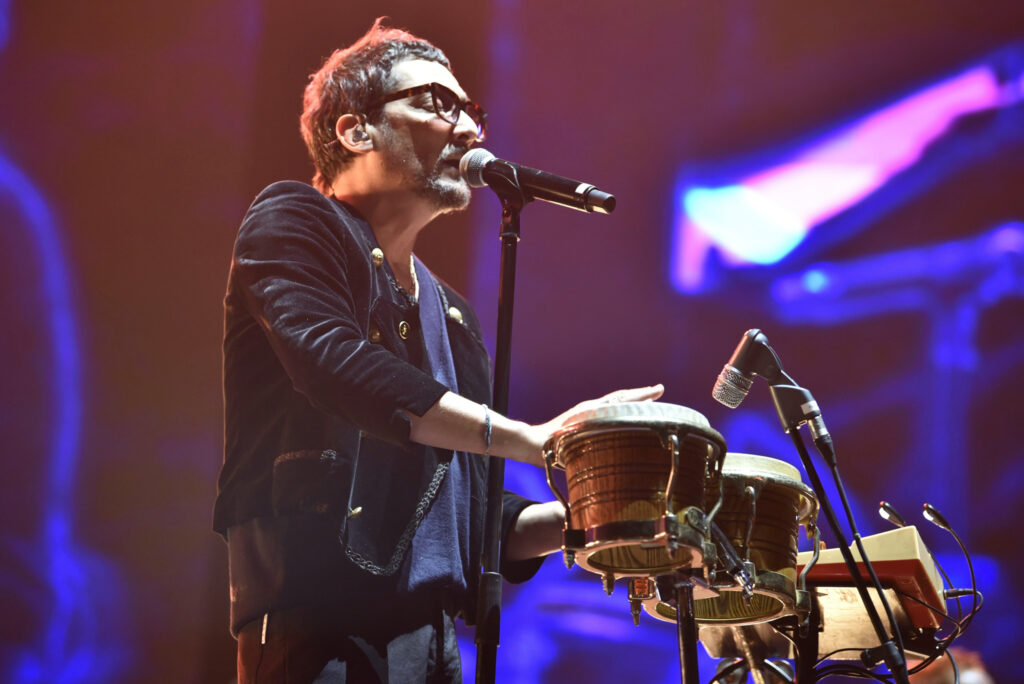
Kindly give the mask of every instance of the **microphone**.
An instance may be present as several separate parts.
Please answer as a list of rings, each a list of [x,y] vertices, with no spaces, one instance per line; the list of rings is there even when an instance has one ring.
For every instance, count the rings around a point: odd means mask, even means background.
[[[462,156],[459,167],[461,175],[471,187],[495,186],[505,186],[511,181],[530,199],[537,199],[580,211],[609,214],[614,211],[616,204],[615,196],[597,189],[594,185],[559,176],[500,159],[485,149],[475,147]]]
[[[889,502],[882,500],[879,504],[879,510],[878,512],[881,517],[898,528],[905,527],[907,524],[902,517]]]
[[[952,527],[945,517],[940,513],[938,509],[929,503],[924,503],[922,515],[925,519],[939,527],[951,533],[954,533]]]
[[[712,395],[715,400],[730,408],[737,408],[746,397],[752,385],[754,376],[760,374],[771,382],[779,373],[779,365],[768,345],[767,337],[758,329],[750,329],[744,334],[732,355],[718,377],[713,389]]]
[[[712,395],[715,400],[729,408],[737,408],[747,395],[753,383],[754,375],[761,375],[769,384],[780,420],[786,432],[807,422],[814,439],[815,444],[823,456],[831,465],[835,465],[835,452],[831,437],[822,418],[818,405],[809,391],[799,386],[782,368],[781,362],[762,331],[758,329],[751,329],[745,332],[729,360],[719,375],[713,388]]]

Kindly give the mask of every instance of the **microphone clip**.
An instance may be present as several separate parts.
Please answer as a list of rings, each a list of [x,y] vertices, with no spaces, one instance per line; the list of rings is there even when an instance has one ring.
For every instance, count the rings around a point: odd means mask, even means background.
[[[816,417],[820,417],[821,413],[816,401],[807,389],[795,384],[772,384],[769,389],[779,418],[783,428],[787,432],[797,429]]]
[[[513,165],[501,160],[494,160],[501,163],[494,163],[483,172],[487,179],[487,183],[500,200],[504,210],[520,211],[526,204],[534,199],[525,192],[520,183],[517,170]]]
[[[824,459],[832,466],[836,466],[836,457],[832,439],[825,425],[819,406],[809,390],[794,383],[792,384],[770,384],[770,391],[778,415],[783,428],[787,433],[798,429],[805,424],[808,424],[815,444]]]

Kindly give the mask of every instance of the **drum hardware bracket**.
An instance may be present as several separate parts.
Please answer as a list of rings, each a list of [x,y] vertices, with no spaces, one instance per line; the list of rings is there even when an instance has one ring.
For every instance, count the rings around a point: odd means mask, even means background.
[[[545,450],[544,457],[545,476],[549,487],[563,507],[565,516],[565,520],[563,528],[563,561],[567,570],[572,568],[575,564],[575,555],[574,548],[582,548],[585,543],[583,532],[572,528],[570,507],[568,502],[554,483],[552,469],[553,471],[555,454],[553,450]]]
[[[630,609],[635,627],[639,625],[639,620],[643,601],[655,598],[655,584],[652,578],[647,577],[645,578],[629,578],[628,593],[630,604]]]
[[[809,626],[809,616],[811,608],[811,596],[809,592],[803,589],[796,589],[794,609],[798,623],[798,628],[801,635],[805,637]]]
[[[820,529],[812,523],[812,529],[808,529],[808,535],[813,537],[812,557],[802,570],[798,577],[797,588],[806,594],[807,584],[807,577],[812,568],[816,565],[820,557],[821,546],[820,539]]]
[[[565,566],[567,570],[572,568],[575,564],[575,552],[567,548],[563,550],[563,561]]]
[[[703,541],[704,567],[704,579],[709,585],[713,585],[717,578],[717,574],[716,567],[718,562],[717,549],[713,541],[708,538]]]
[[[745,559],[741,559],[732,544],[729,538],[717,524],[712,523],[711,529],[714,542],[721,550],[721,554],[725,562],[725,569],[732,578],[740,586],[745,601],[749,605],[753,598],[757,572],[755,565],[749,559],[749,540],[752,529],[752,524],[748,524],[745,548],[747,552]],[[747,486],[746,491],[750,491],[754,488]]]
[[[606,594],[610,596],[613,592],[615,579],[615,575],[612,573],[606,573],[602,575],[602,582],[603,588]]]
[[[679,533],[678,529],[679,523],[677,516],[671,513],[666,513],[663,517],[663,522],[662,526],[665,531],[666,539],[665,547],[670,558],[673,558],[679,546]]]
[[[677,472],[679,468],[680,446],[679,437],[673,433],[662,439],[667,442],[671,452],[672,460],[671,466],[664,494],[664,507],[666,519],[670,516],[674,518],[671,501]],[[674,553],[676,546],[676,537],[670,531],[669,542],[669,553]]]
[[[744,497],[749,503],[749,513],[743,543],[744,554],[743,561],[750,562],[750,542],[757,516],[757,501],[760,495],[763,483],[757,479],[752,482],[748,481],[744,489]]]
[[[718,484],[718,491],[719,495],[718,499],[710,511],[706,516],[706,523],[709,529],[715,518],[722,506],[725,498],[724,483],[724,478],[722,474],[722,469],[721,464],[715,474]],[[706,478],[710,476],[706,471]],[[710,538],[706,532],[705,536]]]
[[[586,547],[586,542],[585,531],[567,527],[563,529],[563,555],[565,564],[567,569],[571,569],[575,563],[575,550]],[[568,517],[566,524],[568,526]]]
[[[545,477],[549,487],[558,500],[562,505],[565,512],[565,525],[567,530],[571,527],[570,510],[569,503],[561,492],[555,485],[553,478],[553,473],[555,453],[553,450],[547,450],[544,454]]]
[[[757,580],[757,571],[755,565],[747,559],[743,563],[744,572],[735,579],[740,583],[745,602],[749,606],[754,596],[754,587]]]
[[[686,509],[685,514],[685,519],[687,523],[701,533],[702,537],[707,534],[707,525],[703,514],[696,506],[691,506]]]

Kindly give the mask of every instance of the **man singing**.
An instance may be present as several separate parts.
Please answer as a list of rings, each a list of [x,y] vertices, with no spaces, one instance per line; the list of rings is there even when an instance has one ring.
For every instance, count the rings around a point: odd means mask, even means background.
[[[224,350],[225,450],[213,526],[228,539],[232,633],[238,637],[239,682],[381,682],[460,681],[461,671],[452,618],[472,615],[483,545],[487,455],[541,464],[541,446],[569,412],[542,425],[528,425],[491,412],[489,362],[475,314],[463,298],[435,277],[412,253],[418,233],[437,215],[466,208],[471,194],[457,167],[462,154],[485,136],[485,111],[467,98],[442,52],[430,43],[377,21],[364,38],[330,57],[307,85],[300,129],[315,166],[314,187],[296,182],[277,182],[258,194],[239,229],[227,288]],[[502,574],[512,582],[534,575],[544,555],[560,547],[563,515],[560,503],[535,503],[506,492],[502,525]],[[572,412],[601,402],[655,399],[662,393],[660,386],[618,392],[577,406]]]

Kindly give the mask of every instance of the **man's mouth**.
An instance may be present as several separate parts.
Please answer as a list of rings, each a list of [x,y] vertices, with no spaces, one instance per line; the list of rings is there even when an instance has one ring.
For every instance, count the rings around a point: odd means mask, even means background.
[[[460,157],[450,157],[441,161],[440,168],[443,172],[450,172],[456,176],[460,176],[460,171],[459,167],[460,161]]]
[[[462,158],[468,150],[459,150],[446,156],[442,161],[442,165],[447,166],[451,165],[458,169]]]

